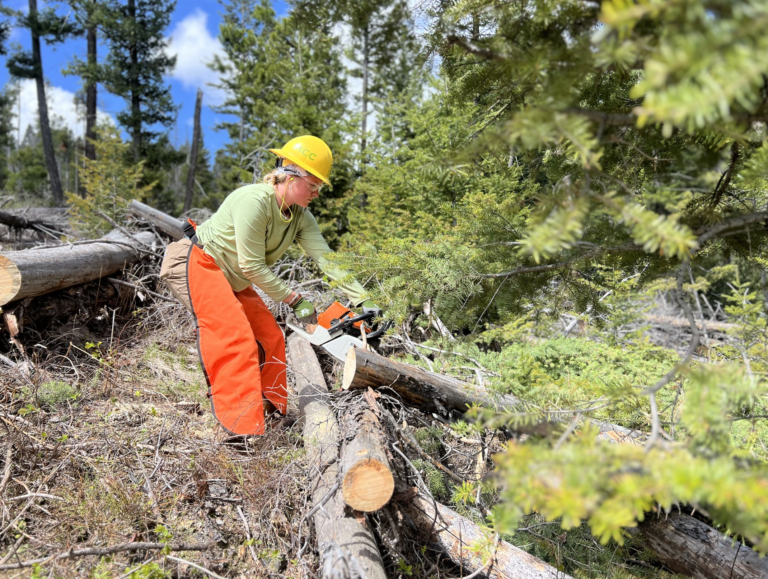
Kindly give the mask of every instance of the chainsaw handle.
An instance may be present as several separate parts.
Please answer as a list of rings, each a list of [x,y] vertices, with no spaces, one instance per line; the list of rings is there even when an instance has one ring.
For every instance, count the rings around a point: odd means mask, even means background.
[[[388,330],[392,325],[392,321],[387,321],[377,330],[367,334],[365,339],[373,339],[378,337]]]
[[[330,331],[346,330],[348,328],[359,322],[365,321],[371,319],[375,316],[375,312],[368,312],[362,314],[344,319],[335,324],[331,325]]]

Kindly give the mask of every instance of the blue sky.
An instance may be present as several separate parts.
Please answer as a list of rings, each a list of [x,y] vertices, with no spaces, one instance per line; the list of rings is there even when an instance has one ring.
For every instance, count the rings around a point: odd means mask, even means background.
[[[216,37],[223,5],[217,0],[179,0],[166,34],[170,38],[169,52],[177,55],[177,67],[166,79],[171,88],[174,101],[179,107],[177,127],[170,130],[170,141],[180,144],[191,138],[196,90],[200,87],[204,92],[202,122],[205,146],[212,154],[227,142],[228,136],[222,131],[214,131],[215,124],[227,118],[214,112],[210,107],[221,102],[224,95],[207,84],[216,82],[218,76],[204,64],[222,49]],[[80,89],[80,78],[62,75],[62,71],[76,54],[85,60],[86,40],[82,38],[51,47],[43,44],[43,65],[45,75],[50,85],[48,93],[49,108],[52,113],[59,116],[80,136],[84,130],[84,121],[79,119],[72,101],[75,92]],[[33,122],[37,104],[33,81],[22,81],[20,125],[22,138],[27,123]],[[113,117],[126,106],[122,100],[108,94],[100,85],[98,97],[100,115]],[[13,29],[9,42],[29,48],[31,43],[28,29]],[[9,8],[26,11],[27,0],[9,0],[4,3]],[[273,0],[273,5],[279,17],[287,12],[287,4],[282,0]],[[0,83],[4,85],[11,79],[4,64],[0,69]],[[99,45],[99,59],[107,53],[108,46]],[[39,9],[44,6],[45,2],[39,2]]]

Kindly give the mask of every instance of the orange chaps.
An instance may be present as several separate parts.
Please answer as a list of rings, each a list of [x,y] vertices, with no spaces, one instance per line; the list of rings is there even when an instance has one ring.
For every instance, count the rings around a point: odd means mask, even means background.
[[[242,292],[234,292],[221,270],[212,258],[194,244],[188,254],[186,274],[189,296],[197,326],[198,345],[202,366],[209,388],[208,394],[211,400],[214,415],[226,430],[235,435],[263,434],[265,430],[262,396],[266,397],[282,414],[286,413],[287,406],[285,342],[283,334],[266,305],[251,286]],[[260,349],[262,354],[263,364],[260,368]]]

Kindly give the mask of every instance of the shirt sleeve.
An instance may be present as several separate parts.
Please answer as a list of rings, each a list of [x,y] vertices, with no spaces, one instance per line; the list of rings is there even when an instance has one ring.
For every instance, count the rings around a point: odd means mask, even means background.
[[[319,266],[324,273],[335,282],[349,276],[347,272],[331,264],[325,259],[326,255],[333,252],[327,244],[313,215],[307,211],[304,215],[302,226],[297,234],[296,239],[302,248]],[[360,305],[367,297],[367,293],[359,282],[352,279],[338,286],[354,305]]]
[[[240,204],[232,214],[235,240],[238,258],[238,264],[245,277],[262,290],[275,302],[280,302],[290,295],[291,289],[273,273],[266,263],[266,238],[269,212],[258,199],[253,199],[244,207]]]

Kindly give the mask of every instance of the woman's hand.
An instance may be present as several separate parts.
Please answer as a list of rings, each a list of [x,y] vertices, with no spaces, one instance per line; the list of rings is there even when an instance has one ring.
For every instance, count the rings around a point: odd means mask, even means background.
[[[299,299],[294,303],[291,306],[297,318],[301,323],[308,324],[317,324],[317,314],[314,305],[303,297],[299,296]]]

